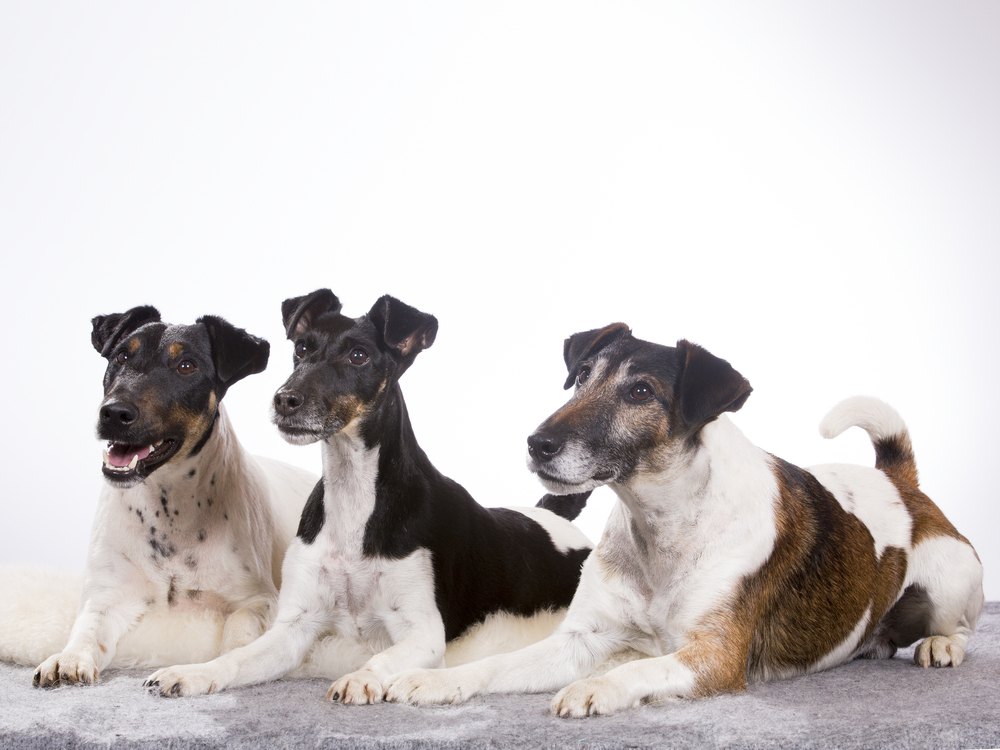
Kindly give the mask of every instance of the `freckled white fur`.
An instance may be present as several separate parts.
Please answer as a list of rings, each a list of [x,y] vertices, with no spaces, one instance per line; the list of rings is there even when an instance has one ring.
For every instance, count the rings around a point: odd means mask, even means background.
[[[193,458],[173,459],[140,484],[125,490],[106,484],[99,498],[82,589],[72,578],[51,573],[41,591],[24,591],[16,573],[4,572],[4,589],[20,587],[22,593],[6,597],[0,613],[0,639],[5,645],[3,657],[25,664],[43,648],[54,654],[39,667],[43,681],[61,673],[89,682],[106,666],[158,666],[181,657],[212,655],[255,638],[273,617],[280,565],[314,475],[276,462],[251,458],[237,441],[223,407],[203,450]],[[64,621],[35,630],[32,621],[52,622],[45,607],[73,610],[71,591],[81,606],[70,631]],[[9,613],[15,609],[25,618],[12,630]],[[150,544],[151,538],[172,554],[160,555]],[[161,494],[166,491],[167,508],[162,507]]]
[[[612,513],[602,539],[584,566],[581,581],[563,624],[550,637],[524,649],[453,668],[433,671],[417,670],[396,676],[387,689],[388,700],[420,704],[460,702],[480,692],[536,692],[563,687],[552,703],[553,712],[563,717],[617,712],[646,700],[692,695],[696,677],[675,654],[691,645],[687,634],[733,595],[743,577],[760,569],[772,553],[776,537],[775,512],[779,491],[769,455],[752,445],[724,416],[702,429],[701,446],[694,456],[672,457],[660,473],[639,477],[624,485],[612,485],[621,500]],[[931,629],[945,635],[929,638],[917,650],[918,663],[958,663],[982,605],[981,568],[971,547],[957,539],[938,537],[909,549],[911,521],[895,488],[881,472],[860,467],[829,466],[817,468],[817,475],[844,507],[869,527],[879,553],[891,544],[910,552],[906,585],[917,583],[928,591],[937,613]],[[873,399],[852,399],[835,409],[825,430],[835,435],[851,424],[862,424],[874,435],[888,436],[906,429],[892,409]],[[812,671],[840,664],[857,654],[871,614],[870,606],[851,632],[805,671]],[[633,658],[600,675],[611,655],[628,650]]]

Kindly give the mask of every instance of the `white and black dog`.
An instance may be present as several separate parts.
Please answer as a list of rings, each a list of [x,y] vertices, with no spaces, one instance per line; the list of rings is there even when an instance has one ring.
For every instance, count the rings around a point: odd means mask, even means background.
[[[294,343],[294,372],[275,396],[275,422],[286,440],[300,445],[323,440],[323,474],[303,512],[297,536],[286,557],[275,625],[258,640],[205,664],[173,667],[153,673],[146,684],[164,695],[195,695],[277,678],[293,670],[320,639],[331,633],[352,653],[368,650],[369,658],[357,661],[331,685],[327,697],[347,703],[381,702],[385,684],[394,673],[414,667],[439,667],[445,655],[446,643],[501,613],[508,615],[485,636],[521,645],[549,634],[559,619],[549,613],[570,603],[591,544],[570,521],[540,507],[518,510],[480,507],[460,485],[437,472],[417,443],[397,381],[422,350],[430,346],[436,337],[437,320],[391,297],[381,297],[366,315],[356,319],[343,316],[336,296],[326,289],[282,303],[286,334]],[[564,505],[545,497],[542,503],[575,516],[588,492]],[[540,612],[545,614],[542,633],[511,635]]]
[[[103,470],[106,480],[94,522],[80,608],[65,647],[38,666],[33,683],[42,687],[93,682],[108,664],[159,666],[183,656],[210,656],[251,641],[264,632],[273,617],[283,557],[315,475],[277,462],[254,459],[243,450],[220,402],[230,386],[267,366],[269,344],[213,315],[200,318],[194,325],[166,325],[154,307],[145,306],[93,319],[92,344],[108,361],[98,423],[98,437],[108,441]]]
[[[832,438],[854,424],[867,430],[876,448],[876,469],[845,464],[800,469],[752,445],[723,413],[740,409],[752,390],[748,382],[725,361],[684,340],[671,348],[637,340],[623,323],[569,337],[563,351],[576,394],[529,438],[529,466],[551,492],[580,492],[607,483],[619,497],[602,539],[585,565],[580,585],[563,625],[549,638],[519,651],[455,668],[398,675],[387,688],[387,699],[422,704],[461,701],[483,692],[537,692],[562,688],[551,705],[556,715],[577,717],[616,712],[644,702],[743,689],[747,683],[824,669],[858,657],[883,658],[921,639],[914,656],[920,666],[959,666],[983,604],[982,569],[975,551],[920,488],[907,429],[896,412],[875,398],[855,397],[836,406],[821,424],[822,434]],[[598,676],[602,660],[629,648],[640,656]]]

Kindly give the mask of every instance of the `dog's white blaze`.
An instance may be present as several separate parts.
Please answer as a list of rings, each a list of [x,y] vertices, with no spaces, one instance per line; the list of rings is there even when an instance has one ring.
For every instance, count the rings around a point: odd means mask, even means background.
[[[835,498],[845,511],[857,517],[868,529],[873,537],[876,555],[880,557],[888,546],[907,550],[911,539],[912,520],[896,488],[884,473],[873,468],[846,464],[826,464],[807,468]]]
[[[564,554],[570,550],[575,550],[592,547],[592,543],[580,529],[571,522],[544,508],[532,507],[513,507],[508,509],[522,514],[539,524],[548,534],[554,547],[560,552]]]

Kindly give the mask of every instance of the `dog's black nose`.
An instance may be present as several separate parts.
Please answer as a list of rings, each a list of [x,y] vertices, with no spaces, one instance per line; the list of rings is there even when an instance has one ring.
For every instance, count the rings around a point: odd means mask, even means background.
[[[300,393],[291,389],[282,389],[277,391],[274,397],[274,406],[276,413],[282,416],[289,416],[302,406],[303,399]]]
[[[139,413],[137,407],[127,402],[116,401],[108,403],[101,407],[100,412],[100,420],[102,424],[109,425],[128,425],[136,421],[139,417]]]
[[[529,455],[534,459],[541,461],[545,461],[549,460],[558,454],[563,447],[563,443],[556,438],[543,432],[536,432],[527,438]]]

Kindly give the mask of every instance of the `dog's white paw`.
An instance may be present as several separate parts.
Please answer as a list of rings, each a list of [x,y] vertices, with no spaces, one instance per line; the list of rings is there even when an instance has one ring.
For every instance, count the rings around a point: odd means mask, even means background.
[[[386,700],[391,702],[408,703],[416,705],[451,704],[463,702],[469,695],[463,693],[461,685],[455,677],[448,674],[451,670],[443,669],[416,669],[400,673],[391,680],[386,691]]]
[[[219,684],[215,674],[212,670],[202,665],[186,665],[160,669],[152,674],[144,682],[142,686],[164,697],[184,697],[209,694],[219,689]]]
[[[46,688],[74,684],[84,684],[89,685],[97,682],[99,671],[92,657],[85,653],[61,652],[46,659],[37,669],[33,677],[33,686]]]
[[[951,666],[956,667],[960,665],[964,659],[964,649],[959,639],[953,636],[945,636],[935,635],[924,639],[916,648],[914,652],[914,662],[920,666],[926,668],[930,666],[939,667]]]
[[[608,715],[636,705],[636,701],[630,699],[626,691],[621,685],[606,677],[595,677],[576,681],[559,692],[552,701],[552,712],[559,717],[579,718],[596,715]]]
[[[326,699],[354,705],[361,705],[378,703],[382,701],[384,696],[384,688],[381,682],[372,671],[362,669],[348,674],[333,682],[327,692]]]

